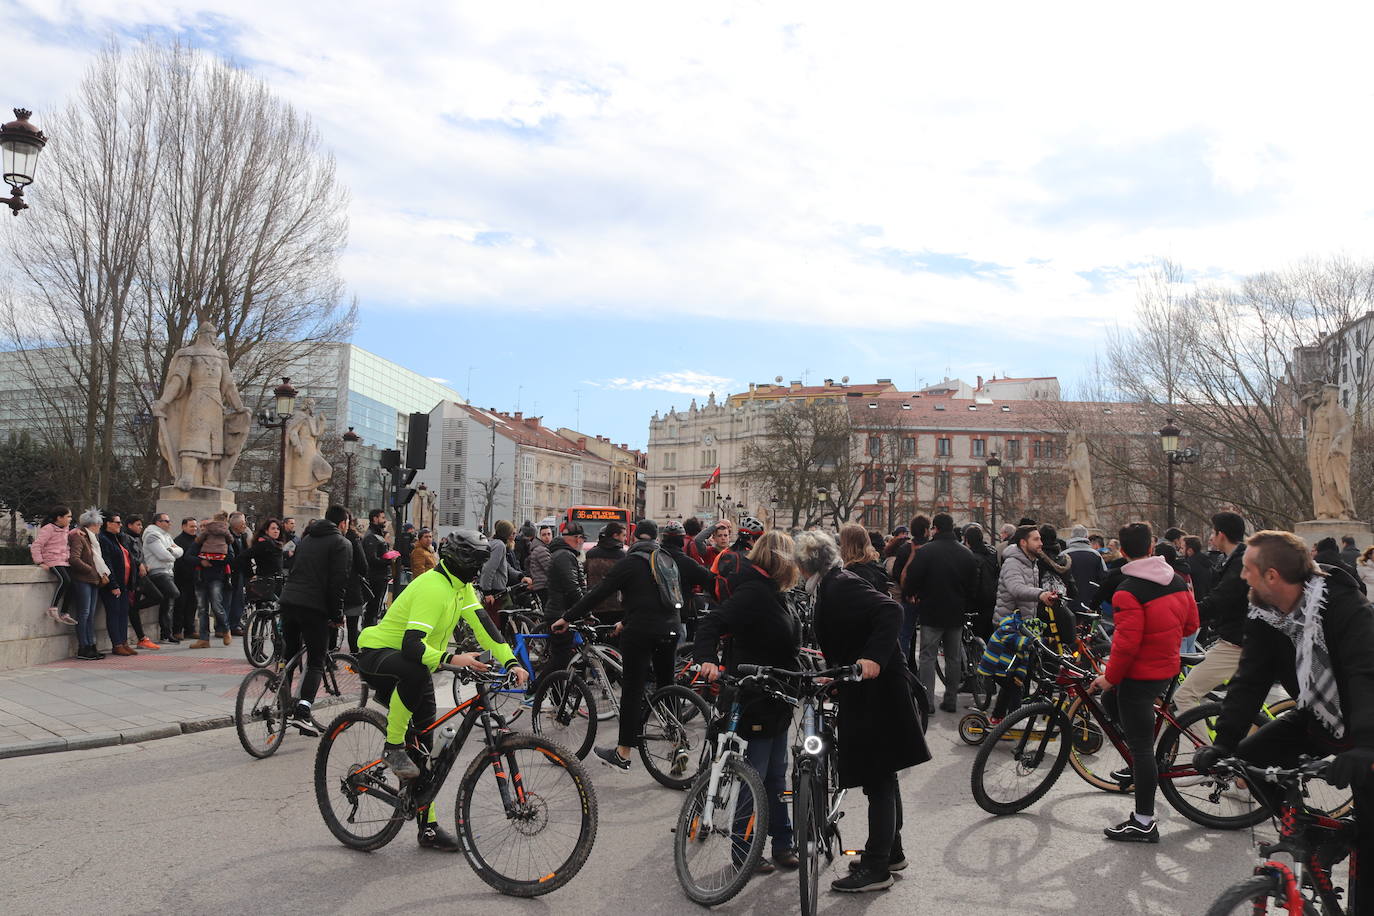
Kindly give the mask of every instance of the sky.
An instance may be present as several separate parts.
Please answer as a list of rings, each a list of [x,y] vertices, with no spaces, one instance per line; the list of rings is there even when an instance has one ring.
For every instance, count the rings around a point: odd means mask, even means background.
[[[650,415],[762,381],[891,378],[904,388],[950,377],[1059,375],[1068,391],[1085,380],[1110,328],[1130,325],[1139,276],[1166,257],[1199,282],[1224,282],[1319,255],[1364,255],[1374,224],[1373,124],[1366,48],[1374,7],[1350,3],[809,3],[378,3],[238,0],[0,0],[8,40],[2,102],[35,109],[35,123],[62,104],[103,40],[172,34],[246,68],[316,123],[351,192],[351,235],[341,269],[361,309],[355,344],[449,384],[480,406],[516,410],[643,447]],[[42,164],[28,201],[42,206]]]

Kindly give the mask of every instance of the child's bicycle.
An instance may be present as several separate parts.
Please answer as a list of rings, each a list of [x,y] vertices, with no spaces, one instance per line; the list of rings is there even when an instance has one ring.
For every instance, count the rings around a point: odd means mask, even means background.
[[[1333,818],[1312,808],[1307,801],[1309,781],[1323,779],[1328,763],[1304,757],[1296,768],[1257,767],[1235,757],[1218,762],[1215,771],[1258,784],[1265,781],[1281,789],[1284,797],[1277,815],[1281,835],[1277,842],[1260,846],[1260,853],[1268,860],[1255,867],[1253,876],[1226,889],[1207,911],[1207,915],[1285,913],[1335,916],[1362,911],[1352,895],[1347,908],[1340,906],[1342,891],[1333,884],[1332,866],[1348,853],[1350,857],[1349,872],[1357,875],[1355,841],[1357,829],[1352,816]],[[1297,869],[1270,857],[1281,852],[1292,856]]]
[[[502,893],[526,898],[542,895],[568,884],[586,862],[596,836],[598,820],[595,790],[580,762],[565,748],[540,736],[509,733],[501,716],[490,707],[491,692],[514,683],[508,674],[440,666],[474,685],[477,694],[424,729],[431,737],[433,749],[426,753],[414,728],[408,730],[406,747],[421,771],[417,779],[402,782],[389,768],[382,757],[386,734],[387,717],[376,709],[348,709],[329,725],[316,754],[314,780],[317,803],[328,828],[345,846],[364,851],[379,849],[394,838],[408,819],[426,816],[474,728],[480,726],[483,747],[463,772],[456,796],[456,825],[464,856],[479,878]]]

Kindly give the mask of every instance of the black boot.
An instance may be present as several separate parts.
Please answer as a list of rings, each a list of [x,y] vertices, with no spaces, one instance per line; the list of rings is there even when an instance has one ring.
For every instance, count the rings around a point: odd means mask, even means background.
[[[418,839],[419,845],[423,848],[428,848],[448,852],[455,852],[460,850],[460,845],[456,838],[439,826],[437,822],[429,822],[420,824]]]

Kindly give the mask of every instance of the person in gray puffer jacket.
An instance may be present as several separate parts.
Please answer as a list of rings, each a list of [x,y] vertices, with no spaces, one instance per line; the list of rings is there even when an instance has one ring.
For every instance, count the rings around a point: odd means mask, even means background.
[[[1013,542],[1002,551],[1003,561],[999,576],[996,607],[994,611],[994,620],[997,624],[1014,612],[1025,618],[1035,617],[1041,604],[1049,604],[1054,595],[1040,588],[1035,556],[1040,552],[1042,543],[1040,533],[1034,526],[1026,525],[1018,528],[1013,536]]]

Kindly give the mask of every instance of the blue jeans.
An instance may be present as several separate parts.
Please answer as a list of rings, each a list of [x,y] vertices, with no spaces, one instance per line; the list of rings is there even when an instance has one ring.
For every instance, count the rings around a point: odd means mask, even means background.
[[[762,778],[769,804],[769,821],[773,855],[792,850],[795,845],[788,804],[781,799],[787,783],[788,734],[784,733],[770,738],[749,738],[745,755],[748,761],[758,772]]]
[[[213,610],[217,634],[228,633],[228,627],[225,611],[225,599],[226,583],[223,577],[203,578],[197,583],[197,591],[199,610],[199,640],[210,639],[209,617]]]
[[[1180,650],[1183,653],[1191,654],[1197,652],[1197,638],[1198,632],[1195,632],[1190,635],[1183,637]]]
[[[94,646],[96,641],[94,629],[94,614],[98,599],[99,586],[73,579],[72,586],[73,613],[77,621],[76,632],[79,646]]]
[[[130,601],[129,589],[120,589],[120,593],[117,597],[107,589],[100,590],[100,598],[106,612],[107,630],[112,646],[127,644]]]

